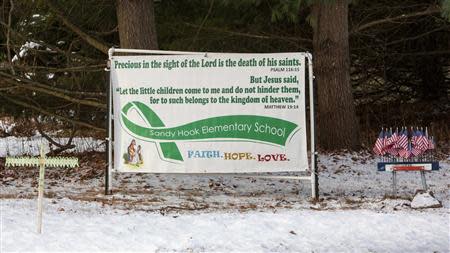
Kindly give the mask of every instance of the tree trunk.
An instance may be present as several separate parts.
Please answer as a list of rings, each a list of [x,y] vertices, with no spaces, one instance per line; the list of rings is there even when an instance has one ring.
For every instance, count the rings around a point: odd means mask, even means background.
[[[154,5],[153,0],[117,0],[116,5],[120,43],[121,48],[144,49],[158,49],[156,26],[155,24]]]
[[[331,2],[319,1],[313,6],[313,14],[315,18],[314,33],[313,41],[315,72],[317,86],[318,102],[318,136],[319,146],[326,150],[332,150],[344,148],[355,149],[359,148],[359,124],[357,120],[350,78],[349,40],[348,35],[348,1],[344,0],[336,0]]]

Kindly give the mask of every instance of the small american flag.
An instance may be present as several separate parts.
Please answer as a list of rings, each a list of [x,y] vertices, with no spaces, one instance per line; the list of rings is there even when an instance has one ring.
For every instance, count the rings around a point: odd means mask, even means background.
[[[399,149],[396,148],[392,146],[393,147],[388,148],[386,152],[391,155],[394,156],[400,155],[399,154]]]
[[[409,158],[410,156],[410,151],[407,149],[403,149],[403,148],[399,150],[399,157],[405,158]]]
[[[411,141],[412,145],[413,148],[416,149],[421,150],[425,150],[423,146],[423,136],[422,132],[418,129],[415,131],[413,131],[413,136]],[[426,145],[429,143],[427,142],[424,144]]]
[[[411,142],[408,144],[407,155],[405,158],[409,158],[413,157],[412,148],[413,150],[412,145],[412,143]]]
[[[414,147],[415,146],[418,139],[418,134],[411,126],[411,143]]]
[[[428,148],[429,143],[428,139],[422,131],[419,131],[417,143],[417,148],[423,151],[427,150]]]
[[[383,130],[381,130],[373,148],[373,152],[378,155],[383,155],[385,154],[384,147],[384,139],[385,134]]]
[[[384,150],[388,150],[387,149],[390,145],[389,140],[390,142],[391,133],[386,129],[383,140],[384,145],[383,148]]]
[[[399,136],[398,129],[396,129],[395,133],[394,131],[391,137],[391,141],[393,145],[393,147],[397,149],[401,147],[398,146]]]
[[[394,135],[392,132],[392,128],[391,128],[388,133],[387,136],[386,142],[385,144],[386,148],[390,148],[390,146],[393,146],[396,142],[396,138],[397,138],[394,132]]]
[[[424,151],[418,148],[414,147],[411,149],[411,154],[414,156],[418,156],[422,154],[423,152]]]
[[[408,146],[408,141],[407,130],[405,129],[403,129],[400,134],[398,138],[397,145],[398,145],[400,149],[401,148],[405,150],[407,150]]]

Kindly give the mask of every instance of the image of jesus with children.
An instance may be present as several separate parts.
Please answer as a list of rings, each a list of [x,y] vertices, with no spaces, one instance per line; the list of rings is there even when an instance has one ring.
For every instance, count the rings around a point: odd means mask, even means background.
[[[141,150],[142,152],[141,145],[138,145],[136,148],[136,143],[135,139],[133,139],[127,149],[127,163],[130,164],[138,165],[143,163],[142,155]]]

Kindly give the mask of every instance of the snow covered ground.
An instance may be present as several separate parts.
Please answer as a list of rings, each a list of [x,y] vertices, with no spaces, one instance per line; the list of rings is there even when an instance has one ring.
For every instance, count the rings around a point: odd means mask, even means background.
[[[80,156],[81,167],[73,169],[48,169],[46,173],[46,207],[44,217],[44,235],[35,234],[36,191],[38,170],[30,168],[3,168],[0,158],[0,183],[1,219],[0,252],[19,251],[135,251],[228,252],[232,251],[253,252],[449,252],[450,164],[449,154],[441,156],[441,170],[427,173],[427,182],[435,197],[442,202],[443,208],[422,209],[416,210],[411,208],[411,201],[416,191],[421,188],[420,175],[415,172],[398,173],[398,198],[392,198],[391,173],[376,171],[376,159],[366,152],[352,153],[320,154],[319,161],[321,202],[312,202],[309,197],[311,191],[309,182],[278,179],[203,175],[114,174],[113,195],[105,196],[103,192],[104,154],[92,152]]]
[[[49,143],[46,139],[39,135],[35,135],[30,137],[17,137],[11,136],[3,138],[0,138],[0,157],[13,156],[20,156],[25,155],[34,156],[39,155],[39,148],[41,144],[43,144],[45,152],[49,152]],[[91,137],[74,137],[71,143],[75,145],[75,148],[69,151],[77,153],[87,152],[91,151],[104,152],[105,148],[104,140],[95,139]],[[55,141],[61,144],[66,144],[70,138],[64,137],[66,138],[54,138]],[[1,128],[1,121],[0,122],[0,130]]]
[[[338,210],[334,211],[288,210],[252,211],[241,213],[235,211],[163,215],[155,213],[117,210],[109,206],[103,206],[97,203],[66,200],[61,200],[54,204],[49,201],[44,218],[44,232],[41,236],[35,233],[35,201],[27,200],[3,200],[1,205],[2,215],[1,252],[18,251],[80,251],[91,252],[95,251],[196,252],[336,252],[449,252],[449,223],[448,214],[410,211],[402,211],[394,213],[386,213],[368,210]]]

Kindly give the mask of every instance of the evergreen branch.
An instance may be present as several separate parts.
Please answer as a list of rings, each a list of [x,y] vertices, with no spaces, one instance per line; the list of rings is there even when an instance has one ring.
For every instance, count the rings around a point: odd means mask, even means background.
[[[431,5],[433,6],[429,6],[426,10],[407,14],[403,14],[395,17],[388,17],[383,19],[372,21],[362,25],[358,26],[353,29],[352,29],[351,33],[357,33],[372,27],[375,26],[400,20],[409,18],[422,16],[439,13],[442,11],[440,7],[436,5]]]
[[[238,32],[220,28],[214,27],[203,27],[202,29],[218,32],[228,33],[228,34],[236,36],[240,36],[245,37],[259,39],[276,39],[288,41],[301,41],[309,43],[312,43],[312,40],[310,39],[295,37],[288,37],[272,35],[263,35],[247,33]],[[189,26],[195,28],[199,28],[199,26],[191,23],[185,22],[183,23],[187,26]]]
[[[68,93],[70,94],[74,92],[51,87],[37,82],[25,79],[17,76],[14,76],[1,72],[0,71],[0,75],[8,79],[3,80],[10,84],[18,86],[25,89],[41,92],[46,94],[60,98],[75,103],[96,107],[102,109],[106,109],[106,105],[102,103],[97,102],[84,99],[80,99],[76,98],[66,95]],[[78,92],[78,94],[83,94],[83,92]]]
[[[86,127],[95,130],[103,132],[107,132],[104,128],[100,128],[94,125],[84,122],[76,120],[71,119],[48,111],[46,110],[33,105],[31,105],[22,101],[17,100],[7,96],[6,94],[0,92],[0,97],[1,97],[6,100],[20,106],[31,109],[40,113],[57,118],[61,120],[66,121],[75,125]]]
[[[76,34],[90,45],[102,52],[106,54],[108,54],[109,47],[105,44],[94,38],[82,30],[68,19],[64,16],[63,12],[56,7],[52,2],[51,0],[47,1],[46,0],[47,5],[54,14],[61,20],[63,24],[73,31]]]

